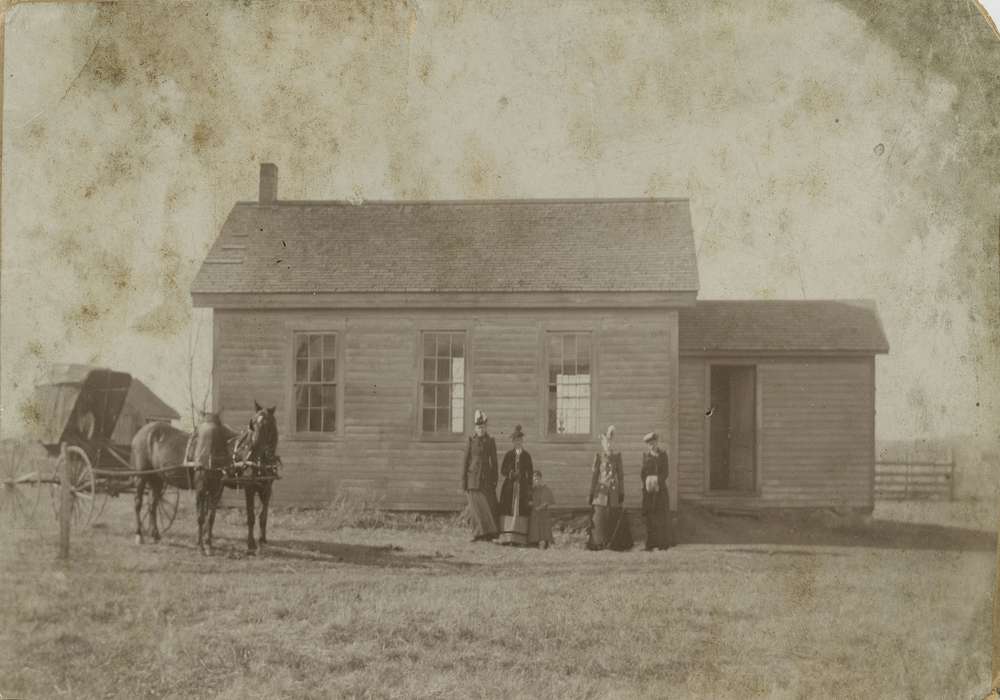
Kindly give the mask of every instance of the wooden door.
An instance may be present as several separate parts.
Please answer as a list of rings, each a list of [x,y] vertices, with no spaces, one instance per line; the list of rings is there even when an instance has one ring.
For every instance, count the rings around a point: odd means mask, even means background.
[[[751,492],[755,490],[755,425],[756,421],[755,408],[756,401],[755,390],[756,380],[754,367],[749,366],[730,367],[729,386],[730,428],[729,443],[729,489],[738,491]]]
[[[710,371],[709,452],[710,463],[709,468],[709,490],[725,490],[730,488],[730,422],[731,414],[730,405],[731,393],[729,379],[729,366],[711,366]]]

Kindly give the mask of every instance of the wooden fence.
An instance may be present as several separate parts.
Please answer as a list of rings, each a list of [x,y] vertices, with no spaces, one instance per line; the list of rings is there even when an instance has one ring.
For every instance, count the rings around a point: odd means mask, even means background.
[[[952,457],[945,461],[921,461],[913,460],[891,461],[877,461],[875,468],[875,500],[954,500],[954,481],[955,461]]]

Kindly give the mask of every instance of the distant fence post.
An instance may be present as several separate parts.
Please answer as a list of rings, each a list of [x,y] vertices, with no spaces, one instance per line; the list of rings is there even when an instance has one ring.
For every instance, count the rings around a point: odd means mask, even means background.
[[[60,444],[60,462],[61,467],[58,474],[60,487],[59,522],[59,559],[68,559],[70,547],[70,529],[72,514],[72,500],[69,461],[66,454],[66,442]]]

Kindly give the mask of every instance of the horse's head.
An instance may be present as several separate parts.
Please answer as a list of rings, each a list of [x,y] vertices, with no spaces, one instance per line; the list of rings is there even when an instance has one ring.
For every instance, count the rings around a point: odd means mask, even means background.
[[[278,430],[275,415],[276,406],[266,409],[262,407],[255,401],[255,413],[250,419],[248,428],[250,433],[250,449],[252,458],[256,460],[270,460],[274,458],[278,442]]]

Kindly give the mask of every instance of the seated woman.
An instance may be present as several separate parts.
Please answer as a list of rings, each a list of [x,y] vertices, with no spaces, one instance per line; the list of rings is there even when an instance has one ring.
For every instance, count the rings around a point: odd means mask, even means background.
[[[535,545],[544,550],[554,543],[549,507],[556,502],[551,489],[542,482],[542,472],[537,470],[534,473],[534,479],[532,496],[533,504],[529,523],[528,540],[529,545]]]
[[[589,502],[593,509],[587,544],[587,548],[592,550],[611,549],[618,551],[624,551],[632,548],[633,542],[628,519],[623,507],[624,499],[624,481],[622,455],[613,445],[615,426],[610,426],[601,437],[602,449],[596,453],[593,467]]]

